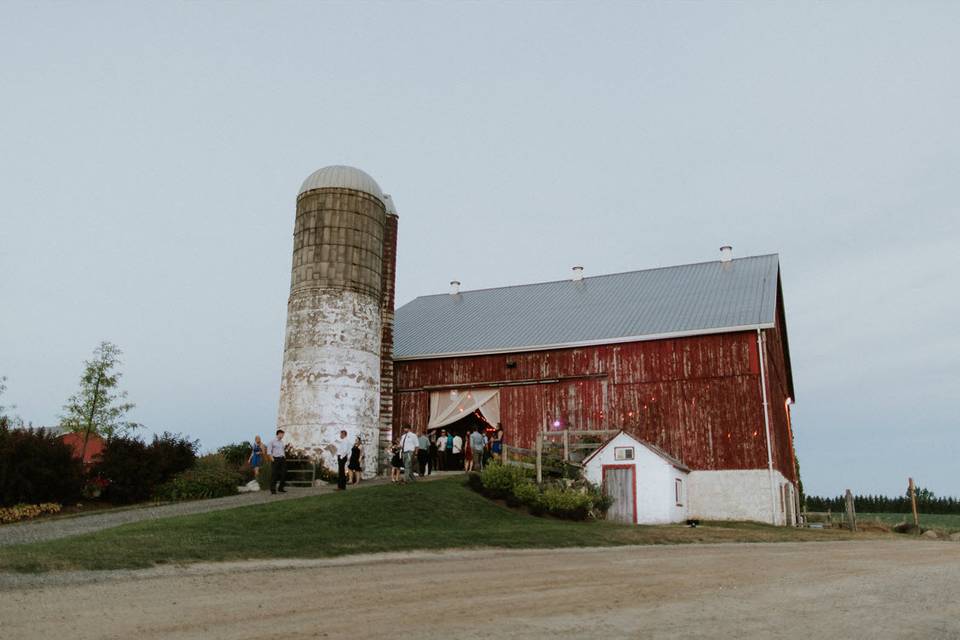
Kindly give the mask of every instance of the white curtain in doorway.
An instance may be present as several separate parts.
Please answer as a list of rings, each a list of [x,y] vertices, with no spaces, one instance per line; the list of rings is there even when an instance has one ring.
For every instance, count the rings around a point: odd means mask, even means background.
[[[430,417],[427,429],[433,429],[449,425],[479,409],[484,418],[494,427],[500,422],[500,409],[499,388],[473,388],[465,389],[430,392]]]

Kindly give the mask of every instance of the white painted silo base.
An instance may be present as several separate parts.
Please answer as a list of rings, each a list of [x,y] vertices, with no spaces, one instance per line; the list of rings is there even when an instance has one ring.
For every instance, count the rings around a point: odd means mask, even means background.
[[[313,456],[321,456],[328,469],[338,469],[333,444],[342,429],[347,429],[351,443],[358,434],[363,440],[365,456],[363,476],[376,475],[378,450],[381,322],[379,304],[368,296],[349,291],[309,290],[294,293],[289,303],[277,428],[286,431],[285,441]]]

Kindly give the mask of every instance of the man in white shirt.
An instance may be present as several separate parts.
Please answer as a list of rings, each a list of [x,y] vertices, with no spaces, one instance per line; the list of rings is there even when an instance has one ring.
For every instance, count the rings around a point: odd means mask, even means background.
[[[404,468],[404,482],[414,482],[413,470],[415,454],[419,447],[419,439],[417,435],[413,433],[409,424],[403,424],[403,435],[401,436],[400,443]]]
[[[336,453],[338,466],[338,485],[337,490],[341,491],[346,489],[346,467],[351,451],[351,445],[347,435],[347,430],[340,430],[338,439],[333,442],[336,449]]]
[[[270,458],[272,462],[271,467],[271,483],[270,490],[272,494],[276,494],[278,491],[276,484],[279,483],[279,493],[285,492],[285,453],[283,441],[284,432],[282,429],[276,431],[276,437],[267,444],[267,454]]]
[[[452,454],[454,462],[453,469],[464,470],[464,462],[462,453],[463,445],[463,439],[459,434],[455,434],[453,440]]]

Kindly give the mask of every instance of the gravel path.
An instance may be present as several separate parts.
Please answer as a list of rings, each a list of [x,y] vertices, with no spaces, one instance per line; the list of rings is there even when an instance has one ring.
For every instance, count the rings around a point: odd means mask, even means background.
[[[288,488],[286,494],[272,494],[268,491],[260,491],[221,498],[133,508],[27,522],[0,526],[0,546],[4,546],[57,539],[83,534],[141,521],[216,511],[282,500],[288,500],[332,493],[335,487],[330,484],[314,488]],[[347,490],[386,484],[388,480],[379,478],[365,481]]]

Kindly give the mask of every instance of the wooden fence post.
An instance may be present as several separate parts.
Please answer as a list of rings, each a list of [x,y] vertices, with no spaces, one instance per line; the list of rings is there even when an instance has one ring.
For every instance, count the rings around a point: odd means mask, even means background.
[[[847,489],[845,495],[846,518],[849,529],[853,532],[857,531],[855,508],[853,495],[851,490]]]
[[[542,459],[543,439],[542,434],[538,433],[536,443],[536,472],[537,484],[542,483]]]
[[[569,461],[569,430],[563,430],[563,456],[564,462]]]
[[[915,526],[919,527],[919,522],[917,505],[916,500],[915,486],[912,477],[908,479],[908,483],[910,499],[911,499],[912,511]]]

